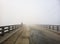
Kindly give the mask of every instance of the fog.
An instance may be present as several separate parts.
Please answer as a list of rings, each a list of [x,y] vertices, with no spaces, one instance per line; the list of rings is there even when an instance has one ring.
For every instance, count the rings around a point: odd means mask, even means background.
[[[49,24],[56,25],[60,25],[60,1],[58,0],[0,0],[0,25],[7,25],[16,24],[20,24],[22,22],[25,24]]]

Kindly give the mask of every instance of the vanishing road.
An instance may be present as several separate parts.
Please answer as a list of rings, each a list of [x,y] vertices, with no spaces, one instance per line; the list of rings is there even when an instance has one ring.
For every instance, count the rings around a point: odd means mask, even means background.
[[[11,37],[7,40],[4,42],[2,43],[5,44],[60,44],[60,35],[57,35],[57,34],[45,29],[46,28],[44,28],[40,26],[24,26],[23,28]],[[20,32],[22,29],[22,33]],[[19,34],[20,34],[20,35],[19,36]],[[15,38],[14,39],[14,37],[15,37]]]
[[[41,31],[33,28],[31,28],[30,35],[30,44],[60,44],[60,41],[58,40],[53,39],[45,35],[44,32]]]

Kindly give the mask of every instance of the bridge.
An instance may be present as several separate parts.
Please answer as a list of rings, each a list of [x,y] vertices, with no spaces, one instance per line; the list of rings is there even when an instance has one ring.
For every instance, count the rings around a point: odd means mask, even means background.
[[[0,26],[0,44],[60,44],[60,25],[33,25],[29,26],[24,24],[23,25],[19,24],[20,25],[16,24],[18,25],[14,25],[4,26]]]
[[[60,0],[0,0],[0,44],[60,44]],[[21,23],[22,22],[24,23]],[[34,25],[31,25],[32,24]]]

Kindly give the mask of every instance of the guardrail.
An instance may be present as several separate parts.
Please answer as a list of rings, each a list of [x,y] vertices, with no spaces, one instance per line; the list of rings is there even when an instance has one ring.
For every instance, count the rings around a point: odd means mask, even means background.
[[[4,36],[6,33],[10,33],[9,32],[14,30],[20,27],[22,25],[10,25],[6,26],[0,26],[0,36]]]
[[[42,27],[48,29],[52,31],[60,33],[60,25],[37,25]]]
[[[50,25],[49,24],[48,29],[57,30],[55,31],[60,31],[60,25]]]

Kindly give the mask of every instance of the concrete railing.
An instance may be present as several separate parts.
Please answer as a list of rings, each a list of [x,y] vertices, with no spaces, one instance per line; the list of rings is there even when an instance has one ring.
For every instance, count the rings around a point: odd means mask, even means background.
[[[60,25],[50,25],[49,24],[48,29],[56,30],[54,31],[60,31]]]
[[[45,28],[52,31],[60,33],[60,25],[37,25],[43,28]]]
[[[21,25],[9,25],[7,26],[0,26],[0,36],[4,36],[6,33],[10,33],[9,32],[19,28]]]
[[[60,25],[41,25],[42,27],[51,31],[60,35]]]

